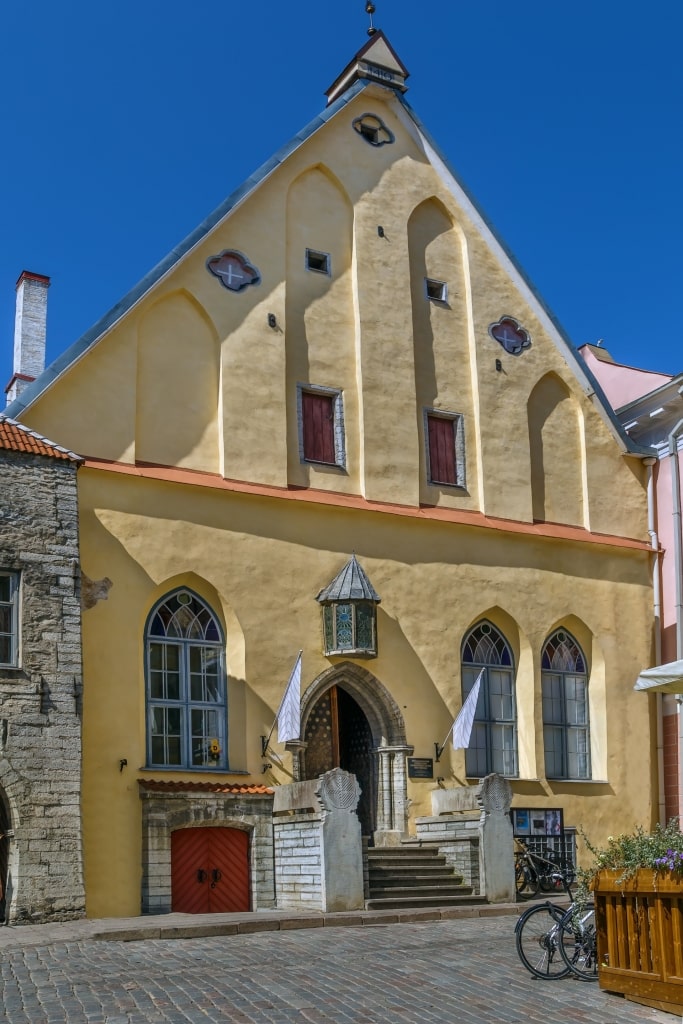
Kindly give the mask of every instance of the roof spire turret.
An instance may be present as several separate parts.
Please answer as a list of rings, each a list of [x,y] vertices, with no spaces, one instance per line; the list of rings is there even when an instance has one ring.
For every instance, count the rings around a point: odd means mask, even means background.
[[[409,72],[396,53],[382,31],[375,27],[373,17],[376,11],[376,7],[372,0],[367,0],[365,9],[370,18],[370,26],[367,31],[369,39],[327,91],[328,105],[332,103],[356,82],[360,79],[373,81],[402,93],[407,90],[406,82]]]
[[[365,8],[366,12],[370,18],[370,25],[367,31],[368,36],[373,36],[377,30],[374,25],[373,20],[373,15],[376,11],[376,7],[372,0],[367,0]]]

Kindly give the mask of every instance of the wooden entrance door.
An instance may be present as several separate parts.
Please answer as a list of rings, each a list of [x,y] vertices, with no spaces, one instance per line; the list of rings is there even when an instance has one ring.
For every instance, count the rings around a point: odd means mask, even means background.
[[[334,768],[339,767],[354,774],[361,788],[361,796],[357,811],[363,834],[371,838],[376,826],[377,780],[372,734],[368,721],[363,711],[353,697],[340,686],[333,685],[321,697],[312,710],[305,731],[306,752],[305,757],[305,774],[308,779],[315,778]]]
[[[187,828],[174,831],[171,836],[172,911],[186,913],[224,913],[250,910],[249,857],[249,837],[246,831],[223,827]]]

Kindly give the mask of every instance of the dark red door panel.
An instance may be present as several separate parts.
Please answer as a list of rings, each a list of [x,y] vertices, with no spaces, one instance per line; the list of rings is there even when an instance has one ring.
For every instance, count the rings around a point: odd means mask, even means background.
[[[249,843],[248,833],[237,829],[217,827],[180,829],[171,834],[172,911],[187,913],[224,913],[250,910]]]
[[[210,912],[234,912],[250,910],[249,861],[249,834],[238,829],[220,828],[208,829],[212,834],[210,848]]]
[[[191,913],[208,913],[210,888],[209,873],[209,829],[201,828],[188,828],[175,831],[171,834],[171,862],[172,910],[176,912]]]

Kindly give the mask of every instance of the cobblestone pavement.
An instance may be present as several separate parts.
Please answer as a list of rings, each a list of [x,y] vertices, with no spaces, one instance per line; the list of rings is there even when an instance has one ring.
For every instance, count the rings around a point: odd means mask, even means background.
[[[571,980],[545,982],[532,979],[517,958],[514,945],[514,916],[351,928],[319,928],[206,938],[120,942],[81,940],[5,949],[2,955],[3,1021],[13,1024],[169,1024],[232,1022],[239,1024],[474,1024],[481,1022],[557,1022],[561,1024],[676,1024],[678,1018],[601,992],[597,985]]]

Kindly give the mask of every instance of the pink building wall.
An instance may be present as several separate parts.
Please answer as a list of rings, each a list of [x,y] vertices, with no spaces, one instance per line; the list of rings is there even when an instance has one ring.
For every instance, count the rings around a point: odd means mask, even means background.
[[[659,564],[661,593],[660,638],[661,642],[660,663],[667,663],[678,659],[683,653],[677,651],[675,596],[676,592],[672,476],[672,462],[668,445],[668,433],[679,419],[683,418],[683,401],[679,398],[673,408],[674,420],[667,416],[668,429],[662,422],[662,433],[656,440],[665,447],[659,447],[659,457],[653,468],[656,510],[656,527],[661,553]],[[579,350],[587,365],[599,383],[613,409],[618,410],[662,388],[673,380],[673,376],[640,369],[613,362],[608,353],[591,346],[585,346]],[[666,819],[677,815],[683,820],[683,790],[679,768],[683,755],[679,717],[680,711],[675,696],[663,695],[662,708],[663,783]],[[683,479],[683,454],[679,448],[678,457],[681,479]]]
[[[670,381],[672,376],[599,359],[590,346],[584,346],[579,351],[587,365],[598,381],[612,407],[616,410],[657,389]]]

